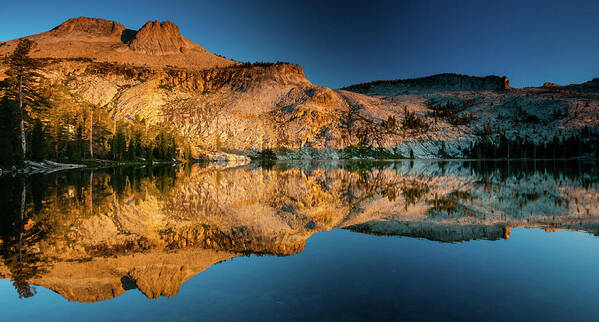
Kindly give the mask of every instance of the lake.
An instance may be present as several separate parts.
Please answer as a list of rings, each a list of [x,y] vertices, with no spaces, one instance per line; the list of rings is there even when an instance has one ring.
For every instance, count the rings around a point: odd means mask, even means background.
[[[261,321],[316,320],[320,321],[401,320],[498,321],[508,320],[587,321],[599,316],[599,172],[595,161],[304,161],[272,162],[232,167],[220,164],[207,164],[66,171],[43,175],[0,178],[0,240],[2,251],[0,266],[0,302],[3,320],[62,321],[66,319],[93,321],[198,321]]]

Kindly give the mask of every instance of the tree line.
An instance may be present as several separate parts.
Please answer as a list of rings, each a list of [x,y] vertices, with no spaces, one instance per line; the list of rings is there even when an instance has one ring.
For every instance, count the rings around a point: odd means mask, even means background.
[[[493,140],[490,136],[486,136],[473,143],[470,148],[466,151],[465,155],[470,158],[481,159],[505,158],[510,159],[550,159],[573,158],[586,154],[591,154],[593,158],[598,156],[595,147],[597,144],[597,137],[584,130],[580,134],[573,134],[566,136],[556,135],[550,140],[546,140],[542,142],[536,142],[526,137],[517,136],[513,138],[507,138],[503,132]]]

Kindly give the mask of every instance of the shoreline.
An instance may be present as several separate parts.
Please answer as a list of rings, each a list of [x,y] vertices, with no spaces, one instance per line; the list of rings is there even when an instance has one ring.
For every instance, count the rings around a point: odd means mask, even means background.
[[[487,158],[479,159],[436,158],[436,159],[423,158],[401,159],[390,159],[382,158],[378,159],[370,158],[332,159],[248,159],[241,162],[238,160],[202,159],[146,162],[144,161],[117,161],[97,159],[91,160],[84,160],[80,164],[62,163],[47,160],[40,162],[26,160],[24,168],[18,168],[12,165],[12,169],[4,169],[0,168],[0,177],[7,175],[17,176],[22,175],[50,174],[60,171],[80,169],[104,169],[135,166],[157,166],[174,165],[186,163],[194,163],[210,165],[231,164],[238,166],[246,165],[251,163],[262,164],[296,162],[402,162],[510,162],[582,162],[599,161],[599,159],[595,158],[577,157],[579,158],[556,158],[552,159],[540,158],[536,159],[530,158],[499,158],[491,159]]]

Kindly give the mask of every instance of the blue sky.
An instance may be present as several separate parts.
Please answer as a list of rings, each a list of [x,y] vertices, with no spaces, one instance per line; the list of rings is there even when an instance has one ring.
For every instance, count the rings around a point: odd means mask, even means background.
[[[87,16],[114,20],[132,29],[137,29],[149,20],[171,20],[179,26],[182,34],[213,52],[241,61],[288,61],[301,65],[312,83],[335,88],[364,81],[417,77],[446,72],[480,75],[507,75],[514,87],[536,86],[548,81],[563,84],[583,82],[599,76],[599,1],[375,1],[205,1],[65,1],[61,0],[45,1],[28,0],[3,3],[0,13],[0,42],[49,30],[70,17]]]

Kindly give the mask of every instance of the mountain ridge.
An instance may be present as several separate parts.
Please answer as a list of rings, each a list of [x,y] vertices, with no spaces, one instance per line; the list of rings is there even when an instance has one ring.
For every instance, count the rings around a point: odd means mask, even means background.
[[[373,82],[353,85],[338,90],[311,84],[300,66],[287,63],[239,63],[216,56],[182,36],[177,26],[170,22],[149,21],[136,32],[110,20],[74,17],[48,32],[26,37],[38,43],[30,55],[46,62],[43,72],[49,92],[61,97],[61,106],[78,106],[70,115],[82,115],[91,106],[100,117],[103,128],[94,127],[93,131],[101,131],[108,137],[116,132],[116,123],[130,127],[139,121],[147,127],[161,127],[176,134],[178,141],[190,145],[193,151],[211,150],[260,157],[265,150],[281,159],[406,158],[464,158],[483,153],[473,148],[476,143],[495,145],[507,140],[517,145],[530,142],[536,146],[532,156],[545,144],[557,138],[560,142],[572,136],[580,137],[582,146],[593,146],[599,122],[599,88],[596,80],[577,85],[559,87],[511,88],[507,77],[492,76],[480,77],[446,73],[415,79]],[[57,121],[65,128],[87,127],[84,116]],[[0,56],[11,54],[19,39],[0,44]],[[106,155],[107,138],[100,137],[94,148],[97,155]],[[49,114],[33,115],[46,121]],[[0,75],[6,71],[7,66],[0,64]],[[150,134],[143,140],[153,140]]]
[[[192,69],[203,69],[228,66],[238,63],[211,53],[201,46],[182,36],[177,26],[171,22],[149,21],[138,30],[129,29],[117,22],[98,18],[79,17],[69,19],[51,30],[22,38],[36,41],[36,46],[30,55],[35,58],[56,58],[60,59],[79,58],[87,58],[101,62],[111,62],[141,66],[159,67],[170,66]],[[0,56],[5,56],[11,53],[20,38],[4,42],[0,49]]]
[[[452,73],[442,73],[424,77],[392,80],[381,80],[351,85],[341,88],[343,89],[369,95],[396,95],[439,91],[440,88],[445,91],[463,91],[486,90],[510,90],[509,79],[505,76],[500,77],[495,75],[490,75],[481,77]]]

